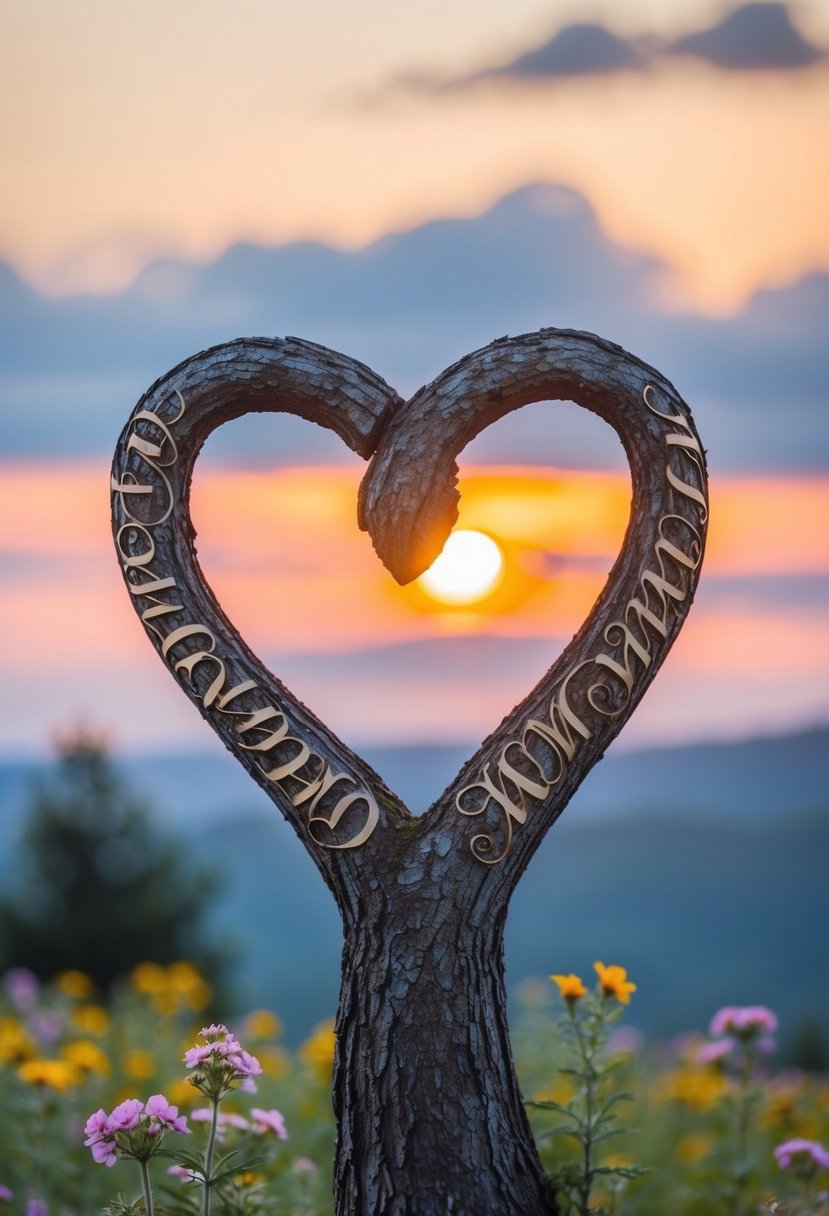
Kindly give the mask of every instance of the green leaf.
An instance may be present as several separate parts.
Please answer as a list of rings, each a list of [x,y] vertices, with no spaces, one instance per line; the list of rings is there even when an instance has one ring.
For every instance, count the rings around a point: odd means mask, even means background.
[[[162,1149],[153,1155],[173,1160],[177,1164],[181,1165],[186,1168],[196,1171],[203,1178],[204,1161],[201,1155],[193,1154],[181,1149],[173,1151],[165,1149]]]
[[[579,1116],[568,1107],[549,1099],[534,1101],[526,1100],[524,1105],[536,1109],[546,1109],[553,1110],[563,1115],[579,1121]]]
[[[603,1104],[602,1111],[603,1115],[620,1102],[633,1100],[635,1095],[630,1091],[621,1091],[611,1095]]]
[[[632,1134],[637,1129],[619,1128],[612,1128],[593,1135],[592,1140],[595,1145],[614,1137]]]
[[[240,1162],[235,1162],[230,1166],[213,1174],[210,1181],[211,1187],[233,1176],[246,1172],[266,1159],[264,1156],[260,1155]],[[229,1156],[238,1154],[229,1154]]]
[[[546,1129],[536,1137],[540,1141],[558,1135],[569,1135],[584,1144],[584,1136],[582,1130],[564,1125],[559,1125],[552,1128]]]

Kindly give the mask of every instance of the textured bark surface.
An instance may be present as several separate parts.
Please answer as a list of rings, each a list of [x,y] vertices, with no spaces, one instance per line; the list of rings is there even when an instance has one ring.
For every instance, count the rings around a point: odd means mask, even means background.
[[[134,604],[157,651],[201,713],[292,824],[336,898],[345,932],[334,1091],[338,1130],[335,1200],[337,1216],[537,1216],[555,1211],[526,1120],[510,1053],[505,1007],[502,936],[510,895],[544,834],[633,711],[674,641],[694,597],[707,523],[705,460],[687,406],[659,373],[601,338],[569,331],[546,330],[494,343],[462,360],[405,403],[370,370],[346,357],[298,340],[240,340],[194,356],[156,383],[139,403],[117,446],[113,471],[113,520],[117,551]],[[371,770],[260,664],[224,615],[199,569],[187,499],[195,457],[215,426],[251,410],[287,411],[332,429],[371,463],[360,491],[359,515],[384,563],[401,582],[416,576],[437,555],[457,515],[456,455],[487,424],[528,402],[569,398],[602,416],[619,432],[630,462],[633,487],[631,518],[621,553],[588,620],[533,690],[503,721],[427,814],[417,819]]]

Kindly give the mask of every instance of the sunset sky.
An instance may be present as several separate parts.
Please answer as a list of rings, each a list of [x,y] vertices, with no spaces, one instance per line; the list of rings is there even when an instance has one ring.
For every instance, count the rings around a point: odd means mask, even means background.
[[[619,745],[737,737],[829,722],[829,425],[829,7],[817,0],[797,4],[546,0],[420,0],[418,4],[172,0],[113,5],[102,0],[0,0],[0,508],[1,756],[40,753],[74,721],[103,729],[126,751],[195,749],[216,744],[152,652],[124,592],[109,534],[107,480],[113,446],[137,399],[155,378],[198,349],[239,336],[296,334],[360,357],[405,394],[492,337],[553,325],[594,330],[657,366],[689,401],[711,460],[713,530],[698,599],[678,644]],[[500,592],[471,612],[445,608],[393,583],[355,523],[361,464],[332,435],[290,418],[245,419],[209,441],[195,481],[194,510],[204,568],[229,613],[267,664],[348,742],[479,741],[541,675],[584,618],[618,550],[630,494],[623,455],[611,430],[575,406],[538,403],[483,433],[463,457],[462,523],[488,531],[504,546],[508,570]]]

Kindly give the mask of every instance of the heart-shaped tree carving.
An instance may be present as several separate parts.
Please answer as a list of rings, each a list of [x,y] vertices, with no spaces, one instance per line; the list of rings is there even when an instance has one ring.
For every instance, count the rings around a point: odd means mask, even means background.
[[[157,651],[208,722],[290,821],[335,896],[344,924],[343,975],[338,1013],[334,1100],[338,1123],[335,1189],[337,1216],[533,1215],[555,1211],[527,1124],[509,1050],[503,968],[503,929],[510,895],[543,836],[637,705],[681,628],[697,586],[707,524],[706,461],[687,406],[660,373],[594,335],[553,329],[493,343],[461,360],[406,402],[363,364],[300,340],[238,340],[194,356],[156,383],[140,401],[119,440],[112,474],[114,541],[132,600]],[[330,428],[370,463],[361,488],[358,514],[382,560],[401,583],[416,577],[439,552],[457,516],[456,455],[482,428],[523,404],[570,399],[603,417],[619,432],[630,463],[633,489],[631,516],[621,553],[587,621],[538,684],[501,724],[427,813],[416,818],[373,772],[261,665],[223,613],[197,565],[188,490],[196,456],[214,427],[250,411],[285,411]]]

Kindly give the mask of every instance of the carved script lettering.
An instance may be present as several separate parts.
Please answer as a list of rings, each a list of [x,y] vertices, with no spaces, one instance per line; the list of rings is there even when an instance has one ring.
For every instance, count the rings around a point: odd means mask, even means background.
[[[475,857],[490,866],[504,859],[510,849],[515,828],[525,824],[529,813],[542,803],[565,775],[579,747],[594,735],[589,725],[590,715],[615,716],[625,711],[638,679],[651,665],[655,650],[667,639],[673,613],[686,602],[703,552],[702,530],[707,522],[708,506],[705,490],[704,455],[684,413],[665,414],[656,407],[652,385],[647,385],[642,396],[647,410],[665,426],[665,478],[676,509],[660,516],[649,562],[641,575],[636,593],[626,602],[621,618],[612,620],[602,632],[607,648],[576,665],[565,677],[549,704],[546,718],[532,717],[525,723],[520,737],[503,746],[496,762],[485,765],[478,779],[462,788],[455,797],[456,808],[462,815],[476,817],[497,813],[501,819],[500,848],[490,832],[474,835],[470,846]],[[573,707],[577,696],[584,705],[577,710]]]
[[[230,742],[233,750],[252,753],[264,778],[278,787],[294,807],[306,808],[308,831],[315,843],[329,849],[354,849],[367,842],[380,819],[374,795],[347,772],[337,771],[303,739],[281,706],[271,702],[255,679],[237,679],[229,670],[229,660],[220,656],[221,641],[207,624],[191,616],[175,578],[158,572],[156,534],[171,517],[175,504],[169,472],[179,458],[174,426],[185,416],[185,400],[178,391],[155,411],[142,408],[133,415],[122,469],[112,475],[111,487],[120,524],[114,538],[126,580],[144,626],[175,676],[185,679],[202,707],[213,714],[220,734]],[[347,814],[360,825],[344,840],[321,839],[322,830],[329,836],[337,830]]]

